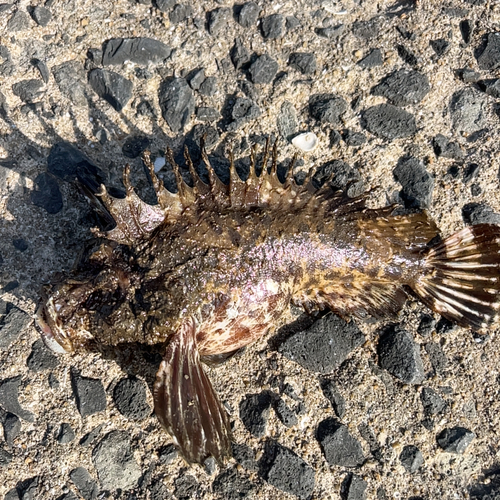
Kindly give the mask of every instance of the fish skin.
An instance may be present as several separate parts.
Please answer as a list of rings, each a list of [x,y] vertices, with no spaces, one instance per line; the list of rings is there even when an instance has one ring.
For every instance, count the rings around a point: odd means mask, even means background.
[[[195,187],[184,184],[170,151],[168,158],[177,177],[178,194],[169,193],[156,177],[147,152],[144,160],[150,171],[159,204],[151,207],[138,198],[130,184],[128,167],[124,171],[125,199],[112,198],[103,187],[97,194],[83,184],[82,189],[98,212],[117,227],[96,234],[102,238],[70,279],[47,289],[38,309],[37,323],[48,346],[59,352],[90,351],[96,344],[117,346],[133,342],[166,346],[154,387],[155,412],[188,463],[201,463],[211,455],[221,462],[230,455],[230,421],[203,368],[201,361],[234,352],[290,320],[290,303],[301,306],[307,311],[328,307],[341,316],[363,318],[369,315],[382,319],[396,314],[407,300],[405,287],[411,287],[426,305],[463,326],[483,330],[498,322],[500,279],[500,228],[489,224],[463,229],[432,248],[428,245],[440,232],[426,212],[392,217],[393,206],[374,210],[365,207],[366,194],[355,199],[330,189],[328,183],[316,191],[308,180],[302,187],[288,177],[282,184],[276,174],[276,145],[272,153],[272,168],[266,169],[270,148],[266,146],[262,174],[257,177],[253,152],[249,179],[243,183],[232,166],[229,186],[223,185],[213,172],[203,147],[202,156],[208,172],[209,184],[202,183],[187,153],[186,159]]]

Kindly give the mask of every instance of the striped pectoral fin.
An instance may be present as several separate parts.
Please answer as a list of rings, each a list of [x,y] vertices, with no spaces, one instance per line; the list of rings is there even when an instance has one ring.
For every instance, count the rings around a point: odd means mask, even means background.
[[[172,436],[182,455],[188,463],[202,463],[211,455],[220,463],[231,456],[230,427],[229,418],[203,368],[196,345],[196,329],[193,319],[188,319],[181,327],[169,343],[163,360],[157,373],[154,388],[155,412],[160,422]]]
[[[480,224],[462,230],[450,236],[431,249],[426,256],[424,274],[412,287],[426,305],[443,316],[462,326],[483,332],[488,326],[499,323],[500,295],[500,225]]]

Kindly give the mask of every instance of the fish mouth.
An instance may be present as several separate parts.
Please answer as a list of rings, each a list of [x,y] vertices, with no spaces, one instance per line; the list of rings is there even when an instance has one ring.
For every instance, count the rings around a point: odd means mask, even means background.
[[[41,337],[48,348],[57,353],[66,353],[72,351],[73,349],[72,345],[65,332],[58,324],[59,322],[55,304],[52,297],[48,299],[43,297],[38,307],[35,317],[35,323],[41,333]]]

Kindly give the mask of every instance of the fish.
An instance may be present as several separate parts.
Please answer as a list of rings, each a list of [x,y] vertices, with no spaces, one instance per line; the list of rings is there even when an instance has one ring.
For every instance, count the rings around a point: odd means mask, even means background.
[[[47,346],[59,353],[90,352],[96,345],[120,347],[134,342],[161,347],[163,354],[153,387],[155,413],[188,464],[201,464],[210,456],[221,464],[231,456],[231,421],[208,376],[204,364],[226,360],[241,349],[292,320],[290,305],[301,307],[307,312],[328,308],[345,319],[373,317],[378,320],[394,317],[411,294],[437,313],[459,325],[483,333],[499,324],[500,292],[500,226],[483,223],[464,228],[444,238],[426,211],[394,216],[394,206],[368,208],[369,192],[353,197],[327,183],[316,189],[310,172],[300,185],[292,175],[292,164],[283,181],[277,173],[277,145],[267,142],[261,163],[253,147],[247,181],[239,176],[231,153],[229,183],[223,183],[215,173],[202,143],[201,163],[207,171],[204,181],[186,149],[185,160],[192,182],[186,183],[170,149],[165,153],[176,177],[177,193],[168,191],[156,174],[148,151],[143,156],[159,203],[150,206],[137,195],[130,181],[130,166],[124,168],[125,197],[113,197],[104,185],[80,180],[82,191],[107,224],[104,230],[94,228],[95,246],[71,276],[45,288],[36,313],[36,323]]]

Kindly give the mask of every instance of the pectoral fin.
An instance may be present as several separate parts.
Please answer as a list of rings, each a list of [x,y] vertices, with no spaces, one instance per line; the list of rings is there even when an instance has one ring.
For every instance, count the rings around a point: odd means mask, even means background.
[[[163,360],[157,373],[154,388],[155,412],[160,422],[173,437],[175,443],[188,463],[202,463],[211,455],[220,463],[231,456],[230,429],[229,418],[202,366],[196,344],[196,328],[193,319],[188,319],[169,343]]]

